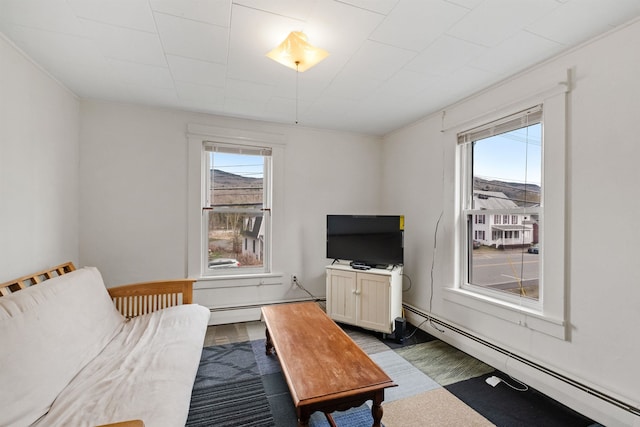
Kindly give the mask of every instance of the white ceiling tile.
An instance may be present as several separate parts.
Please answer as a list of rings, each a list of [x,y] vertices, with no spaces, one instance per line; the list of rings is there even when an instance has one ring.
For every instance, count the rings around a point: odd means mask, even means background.
[[[398,4],[399,0],[342,0],[342,2],[364,9],[379,13],[386,15]]]
[[[264,102],[260,103],[253,100],[239,99],[225,96],[224,112],[227,114],[234,115],[241,117],[252,118],[256,118],[261,117],[265,109]]]
[[[563,4],[544,17],[528,25],[527,30],[539,35],[566,45],[579,43],[597,34],[607,30],[612,26],[624,22],[629,14],[636,15],[640,13],[640,2],[636,0],[622,0],[616,3],[618,8],[612,8],[609,1],[586,1],[578,2],[574,1]],[[572,25],[567,25],[568,21]]]
[[[333,60],[339,68],[353,54],[360,48],[374,30],[384,19],[383,15],[355,7],[336,1],[318,1],[312,15],[304,26],[309,28],[310,34],[315,34],[312,44],[329,51],[330,55],[325,61]]]
[[[86,35],[84,28],[75,15],[64,0],[2,0],[0,3],[0,23],[15,24],[42,30],[81,36]]]
[[[435,78],[431,76],[427,76],[421,72],[419,73],[406,69],[401,70],[389,80],[380,85],[376,92],[381,96],[410,97],[428,89],[441,86],[440,81],[442,79]]]
[[[272,95],[274,90],[273,86],[251,82],[229,79],[225,88],[225,97],[229,97],[241,100],[256,100],[261,103],[265,103]]]
[[[199,21],[223,27],[229,27],[231,18],[231,0],[149,0],[153,10],[178,17]]]
[[[142,31],[135,30],[98,23],[94,21],[82,20],[87,25],[87,30],[91,35],[101,53],[106,57],[125,61],[136,62],[143,64],[161,66],[166,66],[166,62],[163,50],[158,35]]]
[[[448,75],[471,61],[487,50],[488,48],[446,35],[442,35],[434,43],[415,57],[412,61],[407,64],[406,69],[418,72],[434,75]]]
[[[228,30],[227,28],[176,17],[156,12],[154,14],[163,46],[166,53],[213,62],[226,63],[227,59],[228,39]]]
[[[353,100],[361,100],[367,97],[381,85],[382,81],[364,77],[359,77],[343,78],[339,77],[333,81],[331,85],[325,91],[326,95],[337,98],[341,98]]]
[[[65,82],[72,91],[84,94],[91,93],[91,87],[82,85],[103,80],[112,80],[108,62],[97,52],[92,42],[87,38],[41,30],[20,26],[12,25],[5,28],[7,35],[24,51],[29,53],[32,59],[60,81]],[[81,86],[78,81],[79,76],[83,76]]]
[[[298,20],[305,21],[309,18],[311,11],[317,0],[268,0],[268,3],[263,0],[234,0],[233,2],[234,6],[251,8],[252,9],[264,11],[273,14]]]
[[[222,108],[224,105],[224,88],[218,87],[203,85],[186,82],[176,82],[175,86],[178,96],[181,100],[194,102],[204,108]]]
[[[472,10],[463,18],[447,31],[447,34],[472,42],[491,47],[495,46],[512,36],[532,22],[547,14],[561,5],[556,0],[486,0]]]
[[[419,51],[423,50],[445,31],[467,14],[469,10],[442,0],[423,0],[421,1],[401,1],[393,10],[376,30],[371,34],[370,39],[398,47]]]
[[[147,0],[67,0],[68,5],[78,17],[101,22],[107,24],[156,33],[155,23]]]
[[[168,67],[162,67],[146,65],[138,63],[123,61],[112,59],[107,59],[114,76],[124,83],[129,84],[145,85],[168,89],[174,87],[173,79]]]
[[[417,94],[421,98],[430,98],[434,108],[440,109],[446,107],[491,85],[497,82],[504,77],[503,75],[469,66],[465,66],[448,76],[440,77],[439,86],[434,86]]]
[[[127,87],[129,91],[129,97],[133,102],[147,105],[165,107],[176,103],[178,100],[176,89],[160,88],[148,86],[132,85],[130,83]]]
[[[472,9],[476,7],[485,0],[447,0],[451,3],[464,7],[468,9]]]
[[[561,44],[525,31],[521,31],[516,36],[512,37],[494,48],[490,49],[485,53],[469,63],[474,67],[500,74],[506,77],[555,54],[564,49]]]
[[[179,81],[211,86],[225,87],[225,77],[226,68],[221,64],[208,62],[172,55],[167,55],[167,59],[171,73],[175,81]]]
[[[355,78],[367,78],[379,80],[386,80],[392,76],[416,56],[415,52],[371,41],[366,41],[360,50],[351,58],[339,76]]]

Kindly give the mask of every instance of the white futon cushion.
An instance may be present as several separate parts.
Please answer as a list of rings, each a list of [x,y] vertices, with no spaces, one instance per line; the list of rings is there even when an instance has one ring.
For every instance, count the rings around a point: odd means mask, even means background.
[[[169,308],[131,319],[122,330],[92,362],[83,369],[68,387],[64,389],[45,418],[39,421],[38,426],[91,426],[133,419],[142,419],[147,427],[165,426],[170,427],[184,426],[187,418],[191,393],[199,362],[210,313],[207,308],[193,303]]]
[[[0,413],[0,426],[28,426],[47,412],[58,395],[85,365],[95,358],[123,327],[124,319],[114,307],[98,270],[94,268],[83,268],[46,281],[0,298]]]

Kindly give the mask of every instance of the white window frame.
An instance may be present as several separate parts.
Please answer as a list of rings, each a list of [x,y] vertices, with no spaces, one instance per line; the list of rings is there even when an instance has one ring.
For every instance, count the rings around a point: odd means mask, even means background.
[[[512,302],[464,289],[462,282],[464,277],[463,266],[466,262],[467,251],[466,244],[462,244],[462,227],[466,227],[466,219],[462,214],[462,197],[464,193],[460,186],[462,182],[463,149],[458,143],[455,156],[457,191],[454,213],[455,219],[456,248],[454,284],[445,290],[444,300],[560,339],[567,339],[565,272],[565,219],[566,143],[567,87],[559,86],[556,90],[550,91],[539,97],[533,97],[505,108],[498,108],[488,114],[482,114],[472,120],[448,129],[447,134],[453,141],[457,140],[457,135],[469,129],[488,123],[538,104],[543,105],[543,137],[544,141],[542,181],[543,193],[541,202],[544,207],[544,227],[539,231],[544,246],[539,254],[542,264],[541,279],[544,284],[537,307],[527,307],[518,302]],[[545,185],[546,181],[554,185]]]
[[[203,142],[204,150],[203,156],[205,166],[202,174],[204,198],[204,203],[201,208],[203,210],[201,230],[203,234],[201,241],[202,265],[202,277],[209,277],[235,275],[262,274],[271,273],[271,228],[272,170],[272,152],[271,147],[264,145],[257,146],[245,144],[233,144],[208,141]],[[264,234],[265,238],[264,245],[264,253],[262,267],[245,267],[229,269],[214,269],[208,268],[208,240],[207,236],[208,228],[208,216],[205,211],[219,212],[210,208],[211,186],[210,172],[211,168],[209,153],[217,151],[239,154],[249,154],[257,156],[263,156],[264,161],[263,178],[263,202],[262,213]],[[248,213],[256,210],[242,209],[233,209],[228,212]],[[245,237],[243,246],[247,247],[247,241]]]
[[[256,284],[268,283],[280,277],[281,273],[274,272],[273,248],[274,244],[273,238],[269,238],[268,247],[265,247],[265,269],[250,271],[243,269],[233,272],[226,269],[219,274],[214,274],[207,268],[208,250],[204,229],[208,226],[205,222],[202,208],[206,203],[206,181],[204,177],[207,176],[206,145],[211,143],[226,144],[236,147],[244,146],[252,148],[260,147],[271,150],[270,174],[271,178],[271,191],[268,196],[271,213],[270,228],[270,237],[277,235],[277,229],[282,227],[276,213],[281,211],[281,198],[276,196],[274,189],[283,187],[284,183],[282,167],[286,142],[284,135],[195,124],[188,124],[187,129],[188,192],[187,209],[187,244],[186,267],[188,276],[198,279],[195,289],[209,287],[206,281],[215,281],[220,286],[252,286]]]
[[[471,284],[467,280],[470,274],[469,268],[471,248],[467,248],[470,241],[471,225],[466,221],[474,215],[478,215],[481,211],[473,208],[473,190],[472,186],[473,176],[473,149],[475,141],[481,140],[497,134],[505,133],[506,128],[510,131],[542,122],[542,106],[540,105],[513,114],[462,133],[458,136],[462,165],[460,169],[462,188],[461,215],[466,225],[461,230],[460,235],[463,241],[460,246],[466,249],[465,261],[461,263],[462,270],[460,287],[470,292],[485,296],[511,304],[518,305],[538,310],[542,307],[542,297],[544,293],[543,268],[543,259],[540,257],[539,282],[540,296],[538,300],[532,300],[513,294]],[[525,215],[538,214],[543,227],[543,207],[536,207],[485,211],[496,215],[496,224],[510,225],[512,215]],[[503,231],[503,239],[513,239],[514,234],[512,230]],[[542,132],[542,157],[544,152],[544,126]],[[532,116],[536,118],[531,121]]]

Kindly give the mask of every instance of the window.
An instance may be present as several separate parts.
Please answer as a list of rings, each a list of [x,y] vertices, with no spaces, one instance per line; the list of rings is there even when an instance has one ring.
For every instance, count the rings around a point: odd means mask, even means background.
[[[269,207],[271,150],[267,148],[242,146],[217,143],[206,143],[204,148],[205,162],[204,173],[203,222],[203,238],[206,263],[204,269],[205,275],[260,273],[269,272],[269,256],[268,252],[271,220]]]
[[[464,258],[461,287],[467,290],[513,302],[536,305],[541,291],[541,258],[538,253],[541,237],[539,230],[542,221],[542,107],[538,106],[459,134],[458,139],[462,152],[462,195],[461,212],[465,225],[462,230],[463,247],[467,254]],[[481,250],[473,250],[472,238],[477,235],[476,224],[472,219],[480,211],[493,216],[493,224],[489,224],[492,240],[485,243]],[[536,251],[528,250],[535,244]]]

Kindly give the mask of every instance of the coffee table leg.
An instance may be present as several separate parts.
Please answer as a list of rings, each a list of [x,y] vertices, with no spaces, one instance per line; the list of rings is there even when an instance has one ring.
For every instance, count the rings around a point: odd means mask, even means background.
[[[298,427],[305,427],[309,426],[309,424],[311,413],[303,409],[299,408],[297,408],[296,413],[297,411],[298,423]]]
[[[265,345],[266,355],[271,355],[274,349],[274,347],[271,340],[270,334],[268,328],[266,328],[265,331],[266,337],[266,341]]]
[[[372,427],[381,427],[381,421],[383,414],[383,409],[381,405],[384,398],[384,390],[379,390],[381,391],[376,392],[374,397],[372,406],[371,410],[373,419],[373,423]]]

